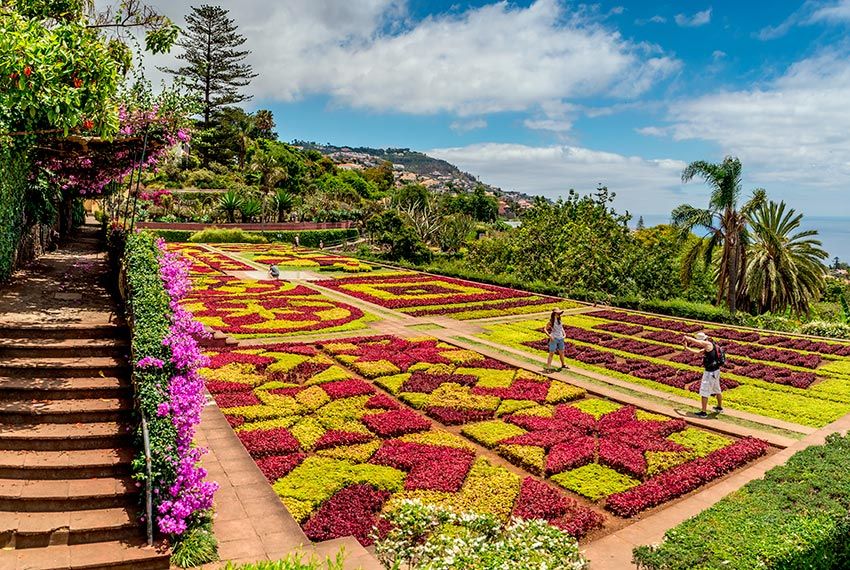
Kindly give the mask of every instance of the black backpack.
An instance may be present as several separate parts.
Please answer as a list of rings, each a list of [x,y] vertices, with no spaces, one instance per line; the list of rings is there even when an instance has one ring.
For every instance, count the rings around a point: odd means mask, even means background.
[[[707,354],[710,355],[714,354],[712,359],[706,358],[706,368],[712,371],[717,370],[724,366],[726,363],[726,350],[713,341],[712,340],[713,350]]]

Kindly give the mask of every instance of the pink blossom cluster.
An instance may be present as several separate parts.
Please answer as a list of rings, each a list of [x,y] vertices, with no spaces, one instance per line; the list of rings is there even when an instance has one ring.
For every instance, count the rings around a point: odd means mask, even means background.
[[[139,197],[142,200],[151,202],[158,207],[162,206],[163,198],[171,196],[171,192],[166,189],[156,189],[156,190],[140,192]]]
[[[205,335],[202,325],[193,319],[192,314],[181,307],[179,302],[189,293],[191,287],[188,276],[188,264],[179,256],[167,251],[161,240],[158,245],[161,252],[160,263],[160,277],[170,299],[171,325],[163,343],[171,352],[171,364],[175,373],[169,378],[167,400],[159,405],[157,412],[160,417],[169,416],[176,432],[175,453],[176,478],[168,489],[168,497],[158,505],[158,524],[160,531],[166,534],[182,534],[187,529],[187,521],[194,513],[211,509],[213,496],[218,487],[217,483],[205,481],[206,471],[198,466],[201,456],[207,451],[192,445],[196,427],[200,422],[201,412],[205,402],[203,380],[197,370],[208,365],[208,360],[202,353],[197,340]]]

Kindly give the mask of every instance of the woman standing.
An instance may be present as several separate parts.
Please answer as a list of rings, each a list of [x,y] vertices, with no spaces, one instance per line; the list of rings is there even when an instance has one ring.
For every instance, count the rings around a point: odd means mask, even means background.
[[[551,366],[554,353],[557,352],[560,358],[561,368],[565,368],[565,333],[561,318],[563,311],[559,308],[554,308],[550,316],[550,319],[545,328],[545,332],[549,337],[548,347],[549,351],[547,363],[545,371],[553,370]]]

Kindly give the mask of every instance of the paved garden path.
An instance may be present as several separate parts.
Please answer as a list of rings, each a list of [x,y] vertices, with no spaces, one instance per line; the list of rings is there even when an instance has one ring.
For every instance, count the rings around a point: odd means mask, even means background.
[[[10,284],[0,288],[0,548],[0,569],[65,570],[72,568],[152,569],[169,568],[168,550],[147,547],[138,511],[139,491],[130,477],[130,462],[134,454],[129,433],[132,421],[132,395],[128,364],[128,332],[117,317],[117,308],[104,285],[108,274],[94,228],[85,228],[69,246],[47,255],[14,276]]]

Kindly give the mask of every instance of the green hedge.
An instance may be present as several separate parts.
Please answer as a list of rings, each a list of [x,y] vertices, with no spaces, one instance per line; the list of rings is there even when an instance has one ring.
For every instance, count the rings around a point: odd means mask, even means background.
[[[145,357],[152,357],[168,363],[171,357],[170,351],[162,342],[169,332],[171,315],[170,298],[164,287],[159,271],[159,252],[152,234],[143,232],[127,236],[124,260],[127,288],[127,310],[131,326],[131,358],[134,365],[133,376],[136,393],[140,406],[148,421],[153,462],[152,466],[155,488],[167,489],[176,476],[173,457],[177,435],[174,425],[168,417],[159,417],[157,410],[159,404],[167,400],[170,372],[168,364],[160,369],[149,367],[141,370],[134,364]],[[145,463],[141,435],[139,427],[136,445],[138,452],[133,462],[134,479],[145,481]]]
[[[267,231],[249,232],[253,235],[259,235],[271,242],[295,243],[295,235],[300,235],[300,245],[307,247],[318,247],[321,241],[326,245],[336,244],[346,241],[359,239],[359,231],[355,229],[331,229],[329,230],[285,231],[275,232]],[[168,242],[186,242],[197,232],[184,230],[150,230]]]
[[[0,150],[0,197],[0,282],[7,280],[11,276],[15,263],[16,251],[21,239],[23,230],[23,207],[25,198],[27,181],[30,166],[27,153],[22,149],[4,144]]]
[[[850,437],[834,434],[828,437],[826,445],[810,447],[796,454],[784,465],[773,468],[760,480],[751,482],[695,517],[666,532],[664,541],[660,545],[639,547],[634,550],[634,561],[642,570],[749,569],[782,569],[836,570],[850,568],[850,515]]]

